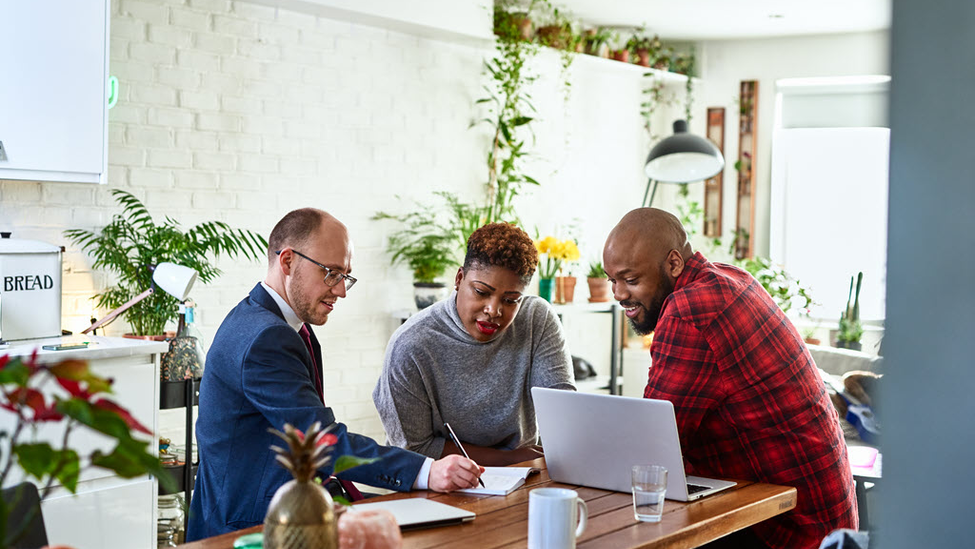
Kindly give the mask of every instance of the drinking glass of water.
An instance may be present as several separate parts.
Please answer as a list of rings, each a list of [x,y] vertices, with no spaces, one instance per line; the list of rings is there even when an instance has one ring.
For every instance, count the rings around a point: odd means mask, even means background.
[[[667,483],[667,469],[658,465],[636,465],[632,467],[631,482],[633,497],[634,515],[637,520],[647,522],[657,522],[661,520]]]

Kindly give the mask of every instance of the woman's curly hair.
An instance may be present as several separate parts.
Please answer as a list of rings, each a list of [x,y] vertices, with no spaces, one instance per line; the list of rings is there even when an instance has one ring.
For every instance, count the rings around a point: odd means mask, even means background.
[[[525,231],[513,224],[502,222],[498,222],[482,226],[471,234],[467,242],[467,250],[464,263],[464,270],[493,266],[506,268],[518,274],[525,285],[530,282],[538,263],[538,253],[533,241]]]

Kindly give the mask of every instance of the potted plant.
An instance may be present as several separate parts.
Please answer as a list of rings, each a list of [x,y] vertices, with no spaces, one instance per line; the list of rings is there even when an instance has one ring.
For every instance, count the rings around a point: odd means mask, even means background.
[[[506,1],[496,3],[494,11],[494,34],[503,40],[528,42],[532,39],[533,29],[531,14],[534,1],[525,10],[520,10],[514,2]]]
[[[4,462],[0,468],[0,483],[6,487],[23,471],[24,477],[36,479],[42,501],[59,485],[74,494],[82,470],[92,467],[107,469],[124,478],[133,478],[149,473],[157,477],[161,488],[172,492],[176,487],[174,480],[151,451],[147,439],[154,435],[125,409],[109,398],[112,392],[112,380],[94,374],[85,361],[71,359],[52,364],[39,364],[36,353],[27,359],[0,355],[0,414],[12,414],[14,419],[5,418],[2,423],[13,427],[0,429],[0,454]],[[24,536],[35,515],[33,509],[16,519],[9,502],[0,502],[0,547],[19,547],[18,539]],[[96,432],[106,441],[91,452],[89,443],[83,453],[70,447],[80,438],[91,440]],[[24,498],[28,485],[22,484],[15,491],[15,498]],[[50,434],[63,427],[63,433],[56,436],[56,443],[51,442]],[[134,430],[147,436],[134,437]],[[52,386],[58,386],[58,392],[49,391]]]
[[[254,260],[264,257],[268,242],[260,235],[248,230],[230,228],[228,224],[217,221],[201,223],[184,232],[178,222],[167,216],[161,225],[155,222],[146,208],[135,196],[121,189],[113,189],[111,193],[123,208],[123,212],[114,216],[111,223],[99,230],[73,229],[65,231],[65,236],[94,258],[93,268],[107,270],[116,276],[116,285],[98,295],[97,306],[115,309],[152,286],[152,271],[158,263],[169,262],[195,269],[203,283],[209,283],[222,272],[212,264],[211,258],[223,253],[232,258],[239,256]],[[157,291],[126,311],[124,315],[136,336],[155,336],[163,334],[167,322],[177,319],[179,302],[164,291]]]
[[[610,287],[607,276],[600,261],[594,261],[590,263],[587,279],[590,295],[589,302],[606,302],[610,301]]]
[[[399,215],[393,215],[383,212],[376,213],[372,219],[391,219],[404,224],[401,229],[389,236],[387,250],[391,255],[391,264],[406,263],[413,271],[414,298],[417,309],[422,309],[445,297],[447,285],[441,280],[447,269],[458,264],[456,257],[459,251],[457,232],[451,228],[450,223],[442,223],[433,210],[421,208],[417,211]]]
[[[655,59],[658,51],[661,47],[660,39],[655,35],[652,39],[646,35],[645,31],[641,29],[632,35],[626,45],[635,59],[636,64],[645,67],[650,67],[651,61]]]
[[[536,30],[536,37],[539,44],[556,49],[563,50],[575,51],[576,39],[572,27],[572,22],[568,16],[557,8],[552,7],[547,1],[544,5],[549,9],[549,13],[545,16],[548,22],[547,24],[539,26]]]
[[[605,58],[609,56],[608,47],[608,42],[612,37],[612,33],[607,29],[603,27],[599,27],[586,30],[583,37],[585,53],[591,55]]]
[[[571,302],[573,296],[568,295],[570,291],[574,293],[575,277],[560,277],[564,263],[577,261],[580,256],[576,243],[572,239],[561,241],[552,236],[548,236],[534,243],[540,255],[546,255],[544,262],[540,256],[539,263],[539,292],[540,296],[551,302],[553,284],[558,279],[562,279],[558,284],[555,302],[562,303]]]
[[[798,280],[768,258],[757,257],[736,261],[735,265],[749,272],[765,289],[780,308],[787,313],[795,307],[804,312],[814,303],[808,289],[800,284]]]
[[[859,313],[859,296],[861,288],[863,273],[860,271],[856,277],[855,290],[854,295],[854,277],[851,277],[850,287],[846,309],[841,312],[841,316],[839,322],[839,328],[836,339],[837,343],[836,347],[861,351],[861,344],[860,340],[864,332]]]
[[[660,47],[653,63],[652,68],[664,71],[669,71],[671,59],[673,55],[673,50],[669,47]]]

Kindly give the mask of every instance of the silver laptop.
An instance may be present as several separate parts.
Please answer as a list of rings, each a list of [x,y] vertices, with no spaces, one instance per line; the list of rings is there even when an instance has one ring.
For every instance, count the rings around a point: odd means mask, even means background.
[[[666,498],[679,501],[691,501],[733,486],[734,482],[685,475],[673,404],[668,401],[575,392],[534,387],[532,393],[546,464],[550,477],[555,481],[623,492],[631,492],[630,467],[639,464],[659,464],[669,469]]]

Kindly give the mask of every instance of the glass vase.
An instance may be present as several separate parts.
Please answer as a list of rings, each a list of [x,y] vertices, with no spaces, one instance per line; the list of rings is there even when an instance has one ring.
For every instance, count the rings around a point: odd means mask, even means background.
[[[549,278],[539,278],[539,296],[547,301],[551,302],[552,300],[553,280],[555,279]]]

